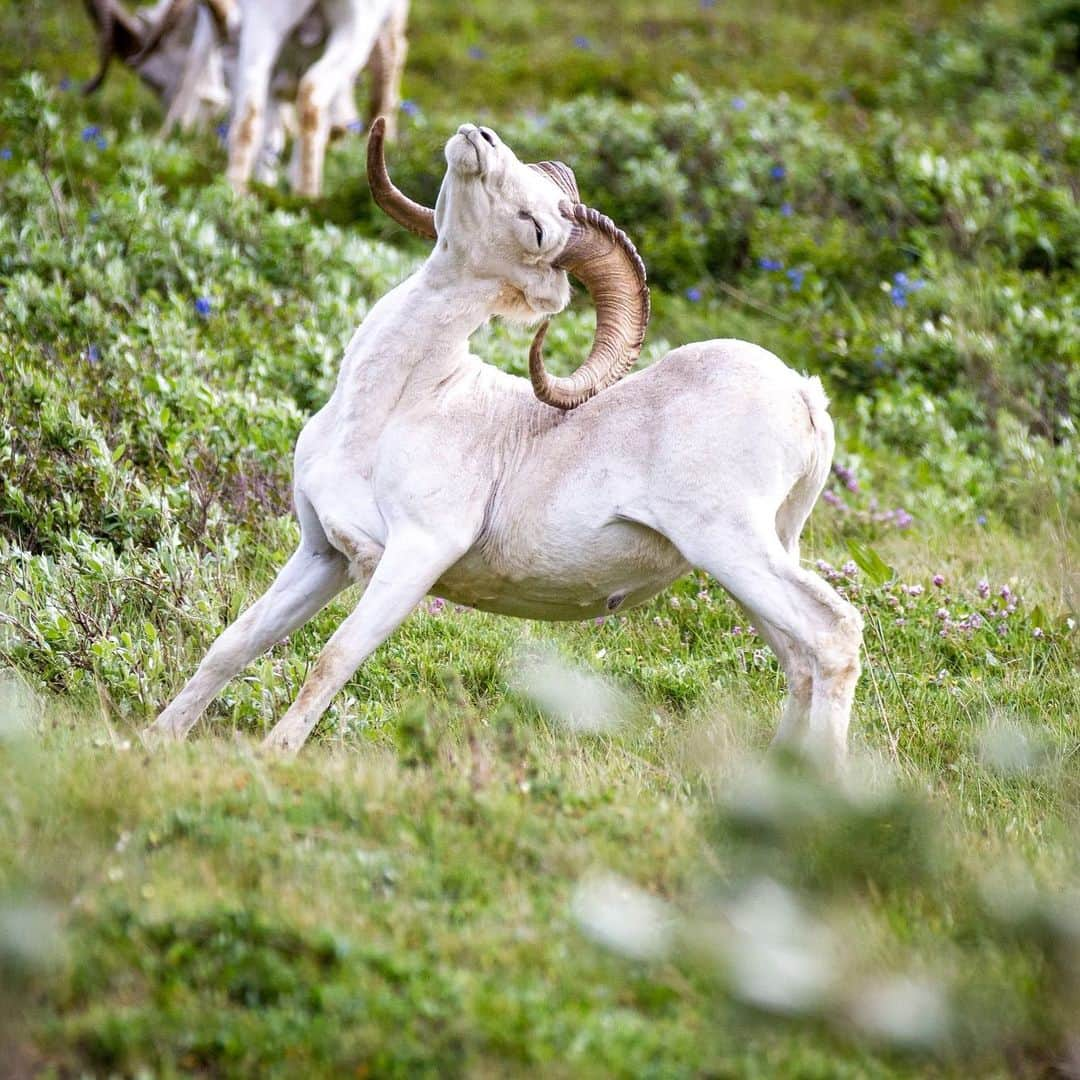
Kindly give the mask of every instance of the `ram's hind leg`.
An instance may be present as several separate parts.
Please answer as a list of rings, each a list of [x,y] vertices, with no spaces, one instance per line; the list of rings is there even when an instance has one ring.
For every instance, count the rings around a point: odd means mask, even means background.
[[[736,527],[670,536],[690,563],[712,574],[745,607],[753,613],[767,641],[775,649],[789,679],[790,701],[777,736],[781,741],[798,743],[801,731],[803,748],[829,764],[839,764],[845,757],[852,700],[860,669],[861,617],[855,608],[817,576],[801,568],[774,532],[770,521],[757,528],[742,522]]]

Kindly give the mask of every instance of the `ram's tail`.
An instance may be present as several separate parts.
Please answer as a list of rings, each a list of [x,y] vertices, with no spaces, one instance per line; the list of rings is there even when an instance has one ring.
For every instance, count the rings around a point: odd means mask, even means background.
[[[814,436],[807,459],[805,472],[795,483],[777,512],[776,528],[782,542],[795,559],[799,558],[799,538],[812,509],[825,485],[831,468],[835,446],[834,428],[828,409],[828,399],[820,380],[815,376],[804,380],[799,392],[807,409]]]

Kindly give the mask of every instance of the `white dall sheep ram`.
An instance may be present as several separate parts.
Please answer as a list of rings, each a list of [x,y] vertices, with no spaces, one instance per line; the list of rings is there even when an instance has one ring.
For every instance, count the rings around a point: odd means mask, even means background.
[[[434,212],[412,201],[392,185],[383,162],[381,119],[369,136],[369,176],[376,201],[399,223],[437,242],[420,270],[379,300],[349,343],[333,396],[298,437],[293,492],[302,535],[299,547],[266,593],[219,637],[182,693],[161,713],[150,732],[183,738],[221,688],[250,661],[304,623],[353,580],[365,586],[362,597],[325,646],[296,700],[265,740],[271,746],[297,750],[353,672],[430,591],[483,610],[536,619],[581,619],[640,604],[694,566],[709,572],[745,607],[785,668],[790,694],[776,739],[840,761],[860,664],[861,621],[856,609],[798,563],[798,537],[829,472],[834,443],[826,397],[817,379],[802,377],[757,345],[719,339],[681,347],[646,369],[624,378],[639,353],[650,309],[643,266],[629,240],[610,220],[580,202],[573,173],[562,163],[522,164],[491,130],[466,123],[446,145],[448,168]],[[592,350],[573,376],[554,378],[543,365],[541,327],[530,352],[531,381],[507,374],[469,354],[469,336],[495,314],[532,321],[562,311],[569,299],[568,271],[585,283],[597,310]]]
[[[356,118],[353,91],[358,74],[366,65],[370,70],[372,115],[387,114],[392,124],[396,119],[407,44],[405,33],[409,0],[239,0],[239,46],[229,140],[228,179],[235,189],[243,192],[251,178],[265,137],[268,116],[278,105],[270,95],[272,81],[285,41],[314,16],[325,29],[325,40],[318,58],[302,73],[296,91],[297,138],[290,178],[292,186],[301,196],[316,197],[321,193],[324,155],[332,127],[344,127]]]

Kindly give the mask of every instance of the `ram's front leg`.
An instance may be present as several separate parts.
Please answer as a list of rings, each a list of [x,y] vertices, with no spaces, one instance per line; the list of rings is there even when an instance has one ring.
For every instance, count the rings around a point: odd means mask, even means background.
[[[455,544],[423,534],[412,533],[405,536],[391,536],[371,580],[353,612],[344,621],[323,649],[293,704],[263,742],[266,747],[295,751],[302,746],[331,701],[363,662],[407,617],[449,567],[467,550],[468,544]]]

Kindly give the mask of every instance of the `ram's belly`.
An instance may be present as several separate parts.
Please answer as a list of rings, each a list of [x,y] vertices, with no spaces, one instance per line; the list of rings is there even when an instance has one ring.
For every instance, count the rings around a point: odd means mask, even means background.
[[[648,528],[627,522],[617,522],[572,538],[548,535],[543,543],[531,543],[519,536],[501,548],[514,554],[504,555],[497,541],[474,548],[444,575],[431,592],[469,606],[496,613],[545,620],[574,620],[608,614],[646,601],[690,568],[671,543]]]

